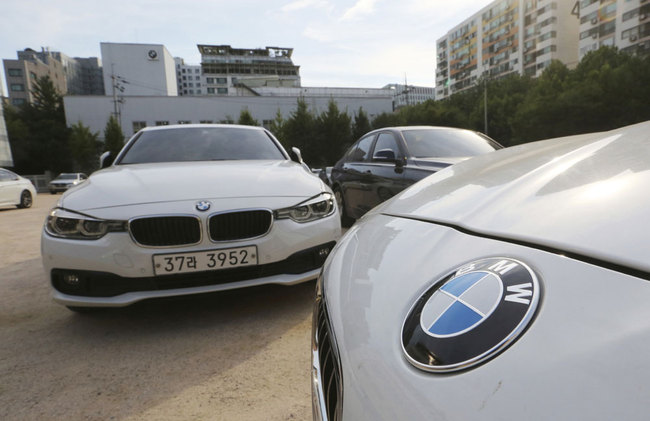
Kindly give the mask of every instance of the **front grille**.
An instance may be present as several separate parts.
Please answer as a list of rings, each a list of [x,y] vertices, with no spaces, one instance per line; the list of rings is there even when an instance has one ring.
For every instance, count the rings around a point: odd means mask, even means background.
[[[209,228],[210,236],[213,241],[228,241],[252,238],[261,236],[267,233],[270,229],[272,221],[272,213],[268,210],[250,210],[246,211],[241,211],[218,214],[210,217],[209,222]]]
[[[320,388],[319,393],[324,406],[321,410],[323,418],[330,421],[340,420],[342,411],[342,382],[341,371],[337,348],[333,339],[327,312],[325,304],[321,298],[317,298],[315,305],[313,333],[313,339],[317,353],[314,358],[317,359]]]
[[[158,247],[196,244],[200,242],[201,236],[200,225],[199,221],[196,217],[188,216],[162,216],[158,217],[153,217],[141,218],[130,221],[129,225],[129,229],[134,240],[141,245]]]
[[[51,273],[51,281],[54,288],[65,294],[89,297],[111,297],[131,292],[178,289],[223,284],[283,274],[301,274],[321,267],[326,259],[326,253],[320,253],[325,248],[329,253],[336,243],[332,242],[295,253],[283,261],[262,265],[202,272],[137,278],[128,278],[105,272],[53,269]],[[73,286],[65,282],[64,277],[68,274],[73,274],[79,279]]]

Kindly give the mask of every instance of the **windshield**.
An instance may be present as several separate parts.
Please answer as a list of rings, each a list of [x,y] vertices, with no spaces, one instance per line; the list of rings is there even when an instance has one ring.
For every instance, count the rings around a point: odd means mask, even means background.
[[[144,131],[131,145],[118,164],[127,164],[226,160],[282,160],[286,159],[276,144],[264,131],[233,127],[195,127],[191,128],[178,128]]]
[[[484,154],[495,150],[501,148],[501,146],[488,137],[478,133],[467,130],[448,128],[438,128],[434,129],[423,129],[405,130],[402,132],[411,156],[417,158],[440,157],[466,157]]]
[[[75,174],[61,174],[55,179],[60,180],[75,180],[77,179],[77,175]]]

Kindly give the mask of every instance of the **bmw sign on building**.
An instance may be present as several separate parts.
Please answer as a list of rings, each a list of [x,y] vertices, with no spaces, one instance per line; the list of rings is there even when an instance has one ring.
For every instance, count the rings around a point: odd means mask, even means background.
[[[509,258],[488,258],[464,265],[433,285],[416,302],[404,322],[402,333],[402,347],[408,361],[419,369],[434,372],[450,372],[474,366],[494,356],[515,340],[531,321],[539,301],[539,283],[533,271],[523,263]]]

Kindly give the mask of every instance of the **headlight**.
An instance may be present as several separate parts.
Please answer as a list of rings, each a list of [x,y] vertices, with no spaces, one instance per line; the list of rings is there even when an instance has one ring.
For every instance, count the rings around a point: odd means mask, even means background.
[[[54,208],[48,216],[45,227],[47,233],[53,236],[63,238],[87,240],[94,240],[102,237],[109,232],[121,232],[126,231],[126,221],[102,220],[64,210],[59,208]]]
[[[284,219],[289,218],[297,222],[301,223],[313,221],[331,215],[334,211],[334,197],[329,193],[323,193],[297,205],[289,208],[286,208],[275,211],[275,219]]]

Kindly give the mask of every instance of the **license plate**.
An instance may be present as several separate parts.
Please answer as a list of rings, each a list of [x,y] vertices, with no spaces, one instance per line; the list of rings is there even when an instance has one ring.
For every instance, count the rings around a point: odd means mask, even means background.
[[[257,250],[256,246],[246,246],[244,247],[232,248],[195,252],[154,255],[153,257],[154,275],[162,275],[215,270],[256,265],[258,261],[257,256]]]

